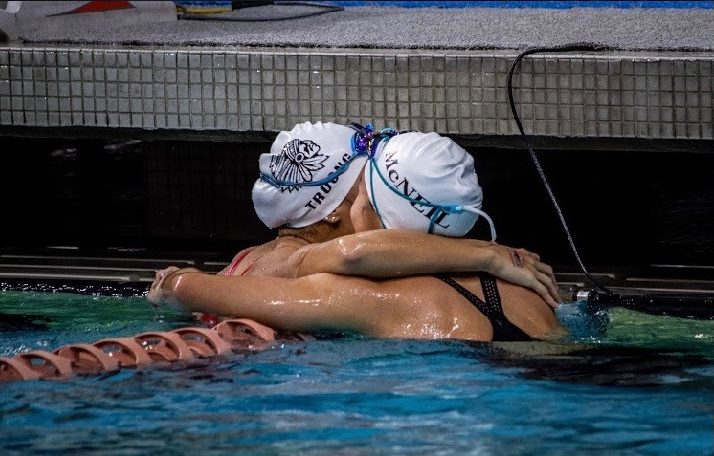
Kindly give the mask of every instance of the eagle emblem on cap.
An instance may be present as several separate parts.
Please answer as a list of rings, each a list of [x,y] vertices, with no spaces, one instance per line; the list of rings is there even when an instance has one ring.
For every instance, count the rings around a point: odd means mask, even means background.
[[[313,141],[294,139],[285,144],[279,154],[272,157],[270,164],[270,169],[276,182],[287,184],[281,187],[281,192],[287,191],[299,190],[299,187],[313,181],[314,173],[325,167],[324,163],[329,156],[320,153],[321,147]]]

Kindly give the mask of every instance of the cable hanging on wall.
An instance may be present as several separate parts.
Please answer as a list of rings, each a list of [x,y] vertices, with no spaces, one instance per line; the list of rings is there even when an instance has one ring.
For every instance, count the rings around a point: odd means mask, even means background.
[[[684,294],[649,294],[627,295],[615,293],[592,276],[582,261],[562,211],[550,186],[544,171],[525,131],[515,105],[513,94],[513,75],[520,61],[527,56],[542,53],[577,52],[600,51],[606,49],[601,46],[588,43],[574,43],[560,46],[531,48],[519,54],[513,63],[508,74],[507,83],[508,96],[511,110],[521,136],[556,211],[557,215],[566,235],[571,250],[580,268],[596,289],[592,290],[581,290],[576,295],[578,300],[584,300],[592,304],[623,307],[652,314],[701,319],[714,319],[714,296],[705,294],[698,295]]]

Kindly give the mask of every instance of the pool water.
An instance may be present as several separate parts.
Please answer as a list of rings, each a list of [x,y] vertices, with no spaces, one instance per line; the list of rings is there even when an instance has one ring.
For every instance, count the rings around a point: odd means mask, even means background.
[[[560,309],[559,316],[574,332],[573,341],[489,344],[454,341],[414,341],[349,338],[282,344],[261,353],[191,366],[122,371],[101,376],[77,377],[61,382],[39,381],[0,383],[0,454],[62,453],[103,454],[183,453],[280,455],[437,454],[524,454],[711,455],[714,451],[714,322],[655,317],[613,308],[607,315],[586,316],[580,303]],[[157,313],[140,297],[126,298],[0,291],[0,356],[8,356],[31,349],[52,349],[69,342],[87,342],[110,336],[126,336],[147,330],[163,330],[193,324],[185,316],[167,311]]]

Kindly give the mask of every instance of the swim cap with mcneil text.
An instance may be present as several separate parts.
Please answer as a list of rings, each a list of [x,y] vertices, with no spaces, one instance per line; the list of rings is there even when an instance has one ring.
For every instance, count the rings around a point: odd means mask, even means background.
[[[427,232],[454,237],[464,236],[474,225],[479,215],[483,215],[491,223],[489,218],[480,210],[483,196],[474,167],[474,160],[466,151],[452,140],[433,133],[409,132],[399,134],[379,144],[375,156],[366,167],[365,181],[370,201],[380,217],[385,228],[412,229]],[[492,228],[492,237],[495,238],[495,232]]]
[[[352,146],[352,140],[355,130],[349,127],[332,123],[316,123],[304,122],[295,126],[292,130],[280,132],[271,147],[271,153],[259,156],[259,167],[261,176],[253,186],[252,197],[256,213],[262,222],[271,229],[284,226],[299,228],[313,224],[324,218],[339,206],[359,176],[367,157],[354,154]]]

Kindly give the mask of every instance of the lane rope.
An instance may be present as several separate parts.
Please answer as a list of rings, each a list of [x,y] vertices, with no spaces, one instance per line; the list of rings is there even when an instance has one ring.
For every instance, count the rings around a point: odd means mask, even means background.
[[[118,371],[123,368],[138,368],[182,362],[186,363],[204,359],[251,353],[271,348],[278,341],[303,341],[312,340],[311,336],[299,334],[280,334],[273,329],[252,320],[239,318],[224,320],[212,328],[192,327],[179,328],[171,331],[156,331],[142,333],[132,337],[103,339],[90,344],[82,343],[65,345],[53,351],[35,351],[19,354],[13,357],[0,357],[0,381],[37,380],[62,380],[78,375],[92,375]]]

